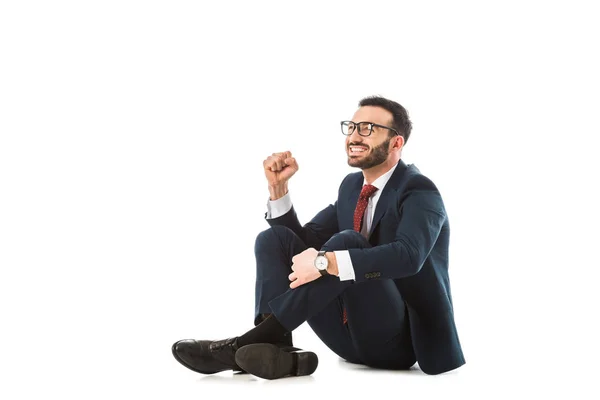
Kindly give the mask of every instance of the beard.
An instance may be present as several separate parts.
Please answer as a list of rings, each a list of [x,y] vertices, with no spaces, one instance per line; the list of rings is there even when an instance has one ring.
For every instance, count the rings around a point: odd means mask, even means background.
[[[356,167],[363,170],[368,169],[381,164],[386,161],[389,153],[388,149],[392,138],[389,138],[378,146],[371,148],[370,154],[357,156],[352,157],[352,153],[349,153],[348,160],[348,165],[352,167]],[[347,150],[349,152],[349,145]]]

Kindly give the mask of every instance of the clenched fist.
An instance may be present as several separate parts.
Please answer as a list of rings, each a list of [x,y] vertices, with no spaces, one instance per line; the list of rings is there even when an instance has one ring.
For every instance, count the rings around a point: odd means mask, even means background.
[[[287,152],[274,153],[266,159],[263,163],[265,175],[268,181],[269,187],[276,187],[284,185],[299,169],[297,162],[292,156],[290,151],[285,151]]]

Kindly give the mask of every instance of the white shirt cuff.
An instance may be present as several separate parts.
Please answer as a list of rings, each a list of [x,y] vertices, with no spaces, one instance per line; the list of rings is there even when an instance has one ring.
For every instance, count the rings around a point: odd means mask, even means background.
[[[267,210],[266,219],[272,219],[277,218],[289,212],[292,207],[292,203],[289,191],[284,196],[276,200],[272,201],[269,199],[267,203]]]
[[[338,269],[338,276],[340,281],[351,280],[355,280],[355,274],[349,253],[349,251],[345,250],[339,251],[334,251],[337,263]]]

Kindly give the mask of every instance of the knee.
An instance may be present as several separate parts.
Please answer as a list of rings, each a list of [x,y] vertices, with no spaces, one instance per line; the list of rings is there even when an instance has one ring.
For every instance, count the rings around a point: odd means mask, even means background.
[[[294,232],[285,226],[276,225],[272,226],[265,230],[260,232],[257,236],[255,242],[255,249],[260,246],[266,242],[271,242],[274,240]]]
[[[371,246],[365,237],[355,230],[347,229],[333,235],[325,244],[322,249],[326,251],[343,250],[354,248],[358,248],[369,247]]]
[[[348,240],[351,240],[366,241],[366,240],[362,234],[352,229],[346,229],[336,234]]]

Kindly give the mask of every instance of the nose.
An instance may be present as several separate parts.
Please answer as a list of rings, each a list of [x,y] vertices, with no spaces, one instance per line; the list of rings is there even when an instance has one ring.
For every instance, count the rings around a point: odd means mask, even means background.
[[[362,136],[358,134],[358,129],[355,129],[351,135],[347,136],[348,142],[349,145],[351,143],[362,144],[365,138]]]

